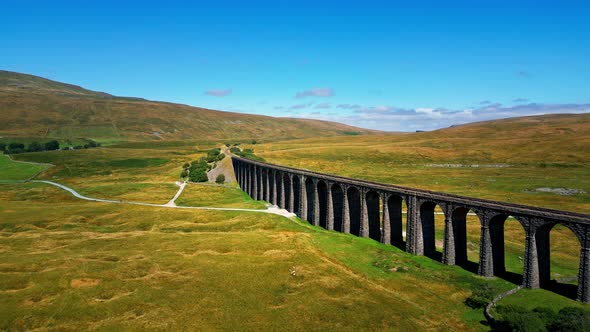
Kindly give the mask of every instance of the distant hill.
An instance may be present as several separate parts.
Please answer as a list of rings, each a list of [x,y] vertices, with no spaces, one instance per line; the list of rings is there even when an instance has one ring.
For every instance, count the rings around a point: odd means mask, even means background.
[[[78,86],[54,81],[31,75],[0,70],[0,111],[2,118],[0,125],[0,136],[54,137],[59,138],[89,138],[101,140],[141,141],[146,140],[198,140],[247,139],[268,140],[302,138],[318,136],[353,135],[373,133],[373,131],[327,121],[273,117],[212,110],[173,103],[150,101],[144,99],[114,96],[107,93],[88,90]]]

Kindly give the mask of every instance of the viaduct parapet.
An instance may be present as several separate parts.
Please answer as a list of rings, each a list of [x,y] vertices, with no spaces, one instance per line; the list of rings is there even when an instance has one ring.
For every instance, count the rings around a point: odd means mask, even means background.
[[[442,263],[450,265],[465,265],[467,261],[467,214],[472,211],[480,221],[480,246],[478,274],[485,277],[499,276],[505,273],[504,236],[504,224],[508,217],[513,217],[521,224],[526,234],[524,259],[523,288],[547,287],[550,283],[550,231],[557,224],[570,228],[580,242],[580,262],[578,276],[577,300],[586,303],[590,303],[590,215],[501,202],[359,180],[275,165],[232,156],[232,161],[237,181],[242,189],[254,199],[267,201],[291,212],[315,225],[323,228],[370,238],[388,245],[400,247],[413,254],[436,257],[435,232],[435,207],[439,205],[445,216]],[[406,234],[403,233],[402,204],[406,209]]]

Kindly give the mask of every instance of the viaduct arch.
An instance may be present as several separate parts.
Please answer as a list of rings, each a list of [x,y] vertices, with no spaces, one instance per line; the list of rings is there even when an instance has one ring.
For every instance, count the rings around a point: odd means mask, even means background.
[[[480,245],[478,275],[486,277],[500,275],[505,272],[504,251],[504,223],[509,216],[514,217],[522,226],[526,234],[524,258],[523,286],[527,288],[545,287],[550,281],[550,263],[549,234],[554,225],[563,225],[574,233],[580,244],[580,262],[578,274],[577,300],[586,303],[590,303],[590,215],[488,200],[359,180],[275,165],[232,156],[232,161],[238,185],[253,198],[270,202],[293,213],[315,225],[328,229],[374,239],[385,244],[397,246],[412,254],[430,256],[435,253],[434,224],[434,208],[439,205],[445,216],[442,263],[449,265],[461,265],[467,263],[467,245],[466,216],[471,210],[478,216],[480,224]],[[404,242],[402,206],[406,205],[406,231]]]

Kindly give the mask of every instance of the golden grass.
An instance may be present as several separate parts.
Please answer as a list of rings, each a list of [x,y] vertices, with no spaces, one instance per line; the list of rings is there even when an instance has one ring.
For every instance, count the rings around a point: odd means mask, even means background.
[[[466,284],[452,282],[458,277],[474,283],[476,278],[456,269],[443,267],[443,271],[430,271],[429,261],[407,255],[393,248],[350,236],[328,232],[277,216],[261,214],[182,210],[73,201],[58,203],[48,194],[46,200],[11,200],[22,192],[39,190],[39,184],[3,186],[4,197],[0,201],[0,280],[0,328],[5,329],[173,329],[307,330],[376,329],[437,329],[468,330],[478,327],[476,322],[463,322],[461,316],[471,310],[461,304],[468,291],[461,289]],[[408,266],[409,270],[403,273],[386,272],[374,264],[374,255]],[[449,284],[435,282],[450,275]]]

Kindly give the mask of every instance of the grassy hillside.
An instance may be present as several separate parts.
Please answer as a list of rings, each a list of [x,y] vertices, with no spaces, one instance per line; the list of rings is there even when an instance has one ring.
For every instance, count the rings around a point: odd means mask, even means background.
[[[49,167],[49,165],[44,165],[28,163],[19,162],[11,160],[8,156],[0,155],[0,182],[13,181],[22,181],[30,178],[36,175]]]
[[[253,146],[257,154],[270,162],[324,172],[381,182],[484,198],[590,213],[590,118],[590,114],[573,115],[552,115],[517,118],[478,123],[421,133],[363,136],[343,138],[315,138],[271,143]],[[536,191],[540,188],[561,188],[582,190],[578,193],[570,195]]]
[[[493,284],[497,293],[515,286],[501,278],[485,279],[461,268],[445,266],[429,258],[410,255],[397,248],[350,235],[326,231],[299,220],[291,220],[274,215],[221,211],[201,211],[80,201],[64,191],[41,183],[0,184],[0,329],[101,330],[219,329],[233,330],[487,330],[481,310],[468,308],[464,303],[472,290]],[[164,204],[179,190],[175,184],[184,162],[197,159],[213,145],[195,145],[163,142],[159,145],[138,143],[83,150],[15,154],[16,159],[56,164],[38,177],[66,184],[87,196]],[[258,208],[263,204],[253,201],[237,188],[196,184],[187,186],[177,205]],[[565,262],[552,264],[552,272],[568,276],[575,272],[578,245],[569,246],[568,237],[554,242],[555,230],[552,239],[552,258]],[[519,268],[523,232],[507,222],[507,263],[509,268]],[[555,308],[574,305],[574,300],[540,289],[533,299],[525,298],[522,302],[533,307],[549,300]],[[471,259],[477,255],[479,241],[470,230],[469,247]],[[437,239],[441,239],[441,220],[437,219]],[[473,231],[476,225],[470,217],[467,225]]]
[[[427,258],[411,256],[396,248],[370,240],[323,230],[303,222],[272,215],[222,211],[202,211],[88,202],[79,200],[59,189],[40,183],[0,184],[0,329],[21,330],[42,328],[60,330],[166,329],[277,330],[406,330],[410,329],[481,330],[482,311],[469,308],[462,303],[471,291],[487,281],[459,268],[443,266]],[[15,158],[56,164],[39,177],[68,185],[87,196],[165,204],[178,189],[174,184],[184,162],[196,159],[202,155],[192,146],[170,148],[117,147],[18,154]],[[177,201],[178,205],[258,208],[263,204],[253,201],[237,188],[196,184],[188,186]],[[491,280],[501,291],[512,286],[503,280]]]
[[[0,110],[4,118],[0,125],[0,135],[13,136],[48,137],[71,139],[80,138],[89,138],[104,142],[115,141],[162,140],[253,140],[269,140],[341,135],[349,133],[367,133],[371,131],[331,122],[312,120],[280,118],[218,111],[170,103],[150,101],[137,98],[127,98],[117,97],[104,93],[87,90],[80,87],[53,81],[34,76],[4,71],[0,71]]]

